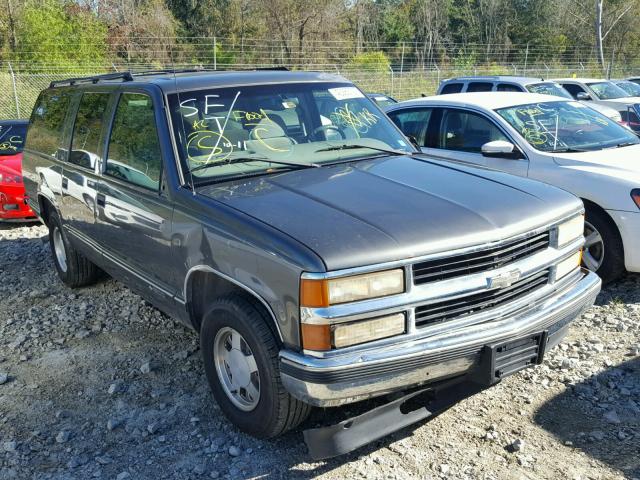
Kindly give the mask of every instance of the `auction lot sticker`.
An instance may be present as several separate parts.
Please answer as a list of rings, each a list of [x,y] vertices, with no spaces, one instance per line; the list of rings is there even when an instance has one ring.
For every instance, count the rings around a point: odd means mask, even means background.
[[[340,87],[336,88],[327,89],[336,100],[346,100],[356,98],[364,98],[364,94],[354,87]]]

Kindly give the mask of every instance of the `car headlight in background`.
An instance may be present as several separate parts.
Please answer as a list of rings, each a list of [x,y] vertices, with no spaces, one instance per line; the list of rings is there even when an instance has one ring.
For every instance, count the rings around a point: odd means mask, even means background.
[[[631,197],[638,208],[640,209],[640,189],[633,189],[631,192]]]
[[[570,256],[561,261],[556,265],[554,281],[557,281],[566,276],[575,270],[580,266],[582,259],[582,250],[579,250]]]
[[[300,296],[300,307],[326,307],[333,305],[388,296],[405,292],[404,268],[329,279],[301,279]]]
[[[404,312],[371,319],[335,324],[302,324],[302,343],[304,348],[308,350],[326,351],[335,348],[341,348],[387,338],[405,333],[406,329],[406,320]]]
[[[557,230],[557,243],[558,247],[564,246],[580,237],[584,234],[584,215],[579,215],[558,225]]]

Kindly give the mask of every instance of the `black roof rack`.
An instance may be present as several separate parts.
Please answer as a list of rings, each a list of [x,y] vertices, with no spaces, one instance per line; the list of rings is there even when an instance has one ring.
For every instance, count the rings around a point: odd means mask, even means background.
[[[208,67],[189,67],[191,68],[169,69],[164,69],[148,70],[137,72],[125,71],[85,77],[80,77],[54,81],[50,82],[50,88],[65,85],[74,85],[80,83],[91,83],[95,84],[101,81],[117,80],[128,81],[133,81],[134,77],[180,73],[210,72],[218,72],[222,73],[230,70],[222,69],[215,69]],[[290,71],[286,66],[275,66],[271,67],[260,67],[244,69],[229,69],[235,71]]]
[[[115,80],[132,81],[133,79],[131,72],[127,71],[122,72],[118,72],[106,74],[97,75],[85,77],[79,77],[56,81],[52,81],[50,84],[50,88],[51,88],[67,84],[72,85],[79,83],[91,83],[95,84],[101,81],[110,80]]]

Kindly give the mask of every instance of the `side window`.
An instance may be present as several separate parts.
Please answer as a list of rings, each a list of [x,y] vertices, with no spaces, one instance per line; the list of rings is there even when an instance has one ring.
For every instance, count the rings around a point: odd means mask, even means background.
[[[40,96],[32,113],[26,145],[27,149],[58,158],[64,157],[59,150],[64,123],[69,106],[71,97],[68,91],[53,89],[44,91]]]
[[[158,190],[162,163],[152,100],[148,95],[137,93],[123,93],[120,98],[116,110],[109,142],[105,173],[111,176],[147,189]]]
[[[504,92],[520,92],[525,91],[524,89],[516,85],[502,83],[497,85],[497,91]]]
[[[463,85],[462,83],[449,83],[444,85],[440,93],[441,94],[450,94],[459,93],[462,91]]]
[[[493,87],[493,84],[489,82],[470,82],[467,89],[467,92],[484,92],[491,91]]]
[[[420,109],[414,109],[401,111],[391,112],[388,115],[391,119],[400,129],[406,136],[411,136],[415,138],[420,146],[425,146],[425,140],[426,132],[432,112],[432,108],[424,108]]]
[[[441,133],[441,140],[440,144],[443,149],[460,151],[474,153],[480,153],[482,145],[488,142],[498,140],[509,141],[493,122],[480,115],[460,110],[446,110],[443,114]]]
[[[572,84],[566,83],[568,84],[562,84],[563,87],[571,94],[574,99],[577,98],[578,93],[584,92],[583,88],[576,84]]]
[[[69,162],[89,169],[93,169],[96,163],[96,159],[100,153],[100,143],[104,117],[110,97],[109,93],[97,93],[87,92],[82,95],[76,116],[72,137],[71,150],[68,158]]]

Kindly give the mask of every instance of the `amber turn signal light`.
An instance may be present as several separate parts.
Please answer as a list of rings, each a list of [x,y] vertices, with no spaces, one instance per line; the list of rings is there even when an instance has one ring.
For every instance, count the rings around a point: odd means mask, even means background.
[[[631,192],[631,196],[634,202],[639,209],[640,209],[640,189],[633,189]]]
[[[330,325],[326,324],[319,325],[315,324],[305,324],[303,323],[301,327],[302,339],[303,347],[308,350],[324,351],[331,349],[331,329]]]
[[[304,279],[302,278],[300,286],[300,305],[306,307],[318,308],[319,307],[325,307],[329,306],[329,292],[327,280]]]

